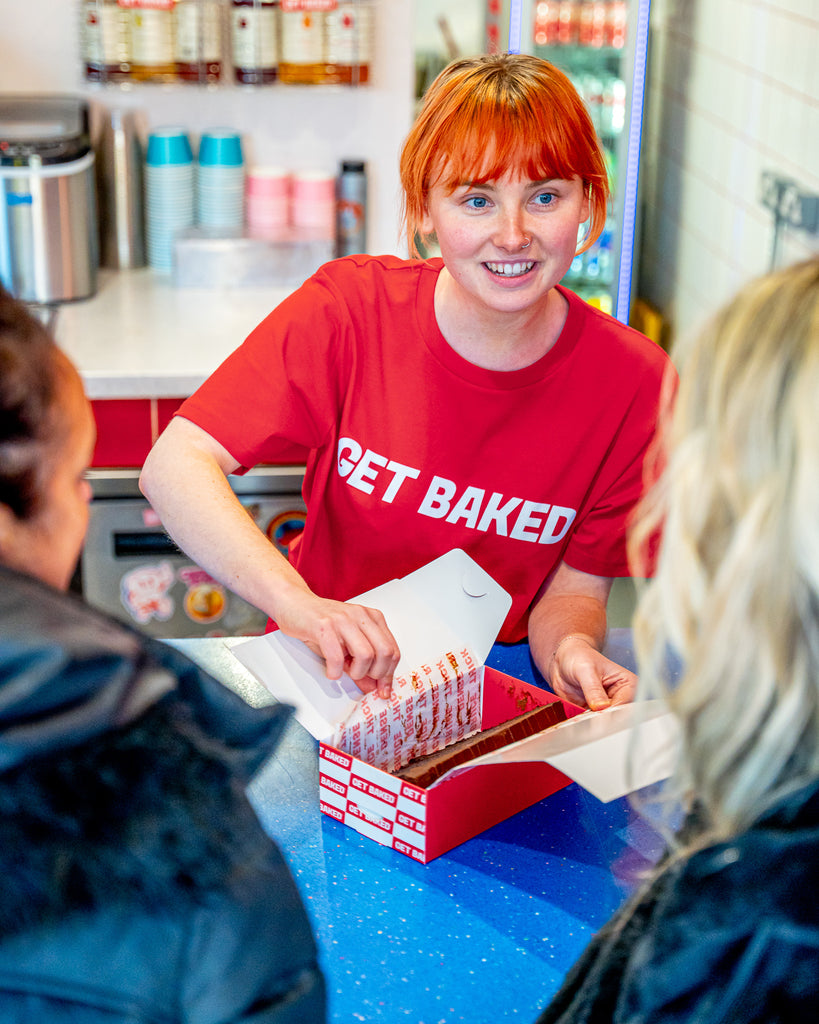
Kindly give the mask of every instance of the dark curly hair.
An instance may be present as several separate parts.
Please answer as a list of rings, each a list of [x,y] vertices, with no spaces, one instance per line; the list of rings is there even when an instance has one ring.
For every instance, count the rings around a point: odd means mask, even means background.
[[[45,451],[59,433],[60,427],[55,402],[60,377],[64,370],[65,359],[42,323],[18,300],[0,285],[0,500],[20,519],[27,519],[36,512],[41,489],[41,474]]]

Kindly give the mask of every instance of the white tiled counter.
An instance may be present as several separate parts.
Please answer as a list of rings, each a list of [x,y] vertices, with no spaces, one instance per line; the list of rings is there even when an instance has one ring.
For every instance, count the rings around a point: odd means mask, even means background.
[[[62,305],[56,314],[55,338],[80,369],[90,399],[174,398],[189,395],[293,288],[282,286],[204,289],[176,287],[171,278],[148,268],[128,271],[100,271],[97,295],[90,299]]]

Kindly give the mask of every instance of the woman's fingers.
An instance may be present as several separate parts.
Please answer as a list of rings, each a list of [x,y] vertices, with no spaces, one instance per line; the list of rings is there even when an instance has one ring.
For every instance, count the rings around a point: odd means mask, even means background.
[[[601,710],[613,705],[627,703],[633,700],[636,687],[636,675],[618,665],[587,644],[582,643],[573,648],[560,650],[553,666],[553,677],[549,681],[558,696],[594,710]]]
[[[376,680],[380,696],[389,696],[393,675],[400,656],[399,648],[380,611],[359,606],[353,606],[359,614],[356,618],[353,631],[345,637],[350,660],[345,670],[355,682],[367,679]]]
[[[304,637],[325,660],[327,678],[338,679],[344,671],[351,677],[365,694],[377,690],[379,696],[386,698],[390,696],[394,672],[400,657],[399,648],[380,611],[360,606],[319,599],[320,603],[311,626],[308,622],[306,632],[312,632],[312,637]],[[281,623],[282,630],[289,632],[286,624]]]

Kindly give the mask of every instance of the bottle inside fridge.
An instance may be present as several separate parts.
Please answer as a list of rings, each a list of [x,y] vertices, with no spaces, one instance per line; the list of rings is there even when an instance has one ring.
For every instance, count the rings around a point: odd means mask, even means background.
[[[522,0],[531,37],[524,36],[524,48],[558,66],[569,76],[584,100],[604,148],[612,196],[610,216],[598,241],[586,252],[574,260],[564,282],[592,304],[628,323],[633,287],[635,241],[637,234],[637,194],[647,42],[649,0]]]

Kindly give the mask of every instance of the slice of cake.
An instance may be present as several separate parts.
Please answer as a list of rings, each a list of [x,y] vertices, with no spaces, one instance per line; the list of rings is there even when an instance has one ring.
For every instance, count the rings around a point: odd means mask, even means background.
[[[396,774],[402,779],[420,787],[425,788],[456,766],[542,731],[565,720],[567,716],[562,703],[555,702],[526,712],[500,725],[459,741],[439,751],[416,758]]]

